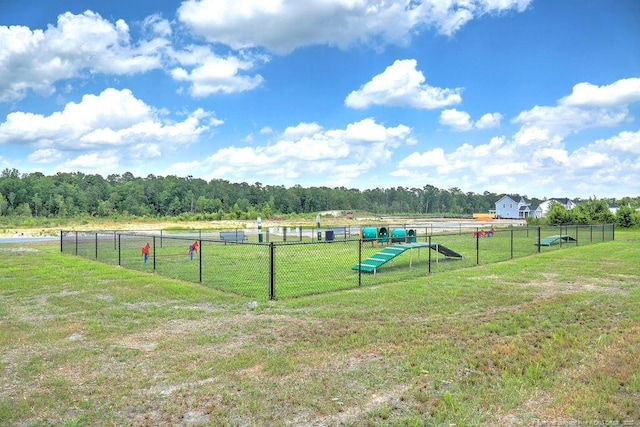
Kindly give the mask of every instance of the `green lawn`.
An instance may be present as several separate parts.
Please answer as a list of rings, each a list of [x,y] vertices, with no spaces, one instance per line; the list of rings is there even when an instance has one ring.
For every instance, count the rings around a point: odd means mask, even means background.
[[[426,248],[415,248],[407,251],[380,267],[375,274],[363,274],[361,278],[352,268],[358,264],[360,256],[363,261],[386,248],[390,241],[365,242],[362,246],[357,238],[349,240],[339,239],[330,243],[309,239],[286,244],[279,242],[273,246],[274,263],[272,276],[270,245],[253,241],[248,244],[226,244],[213,240],[213,235],[200,235],[196,233],[189,238],[165,233],[163,237],[134,235],[103,235],[98,238],[92,233],[77,239],[72,235],[65,237],[63,245],[64,252],[98,260],[130,269],[151,272],[171,278],[204,283],[217,289],[266,301],[270,295],[270,286],[273,280],[276,298],[295,297],[413,279],[432,273],[446,272],[456,269],[503,261],[566,248],[599,243],[613,238],[611,227],[571,227],[561,229],[543,226],[538,232],[538,228],[498,229],[492,237],[474,238],[472,228],[454,233],[418,234],[415,242],[447,247],[462,255],[461,259],[447,257],[437,251]],[[536,244],[539,238],[559,233],[574,236],[576,243],[564,243],[539,248]],[[153,247],[147,264],[142,263],[141,249],[147,242]],[[196,240],[200,241],[200,250],[190,259],[188,247]]]
[[[640,422],[640,243],[640,232],[616,231],[616,241],[561,249],[552,248],[531,256],[457,269],[311,296],[254,302],[251,297],[221,292],[211,286],[170,279],[148,271],[136,271],[60,253],[57,246],[3,245],[0,253],[0,425],[376,425],[635,425]],[[445,242],[456,250],[466,251],[468,242],[469,236]],[[482,245],[504,245],[506,236],[480,240]],[[142,265],[138,253],[130,262]],[[341,266],[350,268],[352,260],[343,260]]]
[[[263,301],[269,300],[272,280],[276,298],[296,297],[424,277],[429,274],[502,261],[560,249],[598,243],[613,238],[611,227],[579,227],[559,228],[543,227],[539,232],[537,228],[498,229],[492,237],[473,238],[473,228],[453,233],[426,234],[427,229],[418,232],[416,242],[446,247],[462,254],[463,258],[448,258],[437,251],[426,248],[416,248],[405,252],[377,270],[377,274],[364,274],[360,278],[354,268],[362,257],[363,261],[384,249],[389,242],[365,242],[361,248],[358,238],[347,240],[340,238],[330,243],[310,239],[292,244],[276,243],[274,249],[274,273],[272,277],[270,246],[253,241],[248,244],[225,244],[212,240],[216,235],[195,233],[189,237],[166,233],[161,236],[116,234],[96,235],[92,233],[75,238],[73,234],[64,237],[63,251],[130,269],[151,272],[172,278],[203,283],[218,289],[251,297]],[[536,244],[539,238],[559,233],[573,236],[577,242],[553,245],[539,248]],[[153,247],[147,264],[142,263],[141,249],[147,242]],[[196,240],[200,240],[200,250],[190,259],[188,246]]]

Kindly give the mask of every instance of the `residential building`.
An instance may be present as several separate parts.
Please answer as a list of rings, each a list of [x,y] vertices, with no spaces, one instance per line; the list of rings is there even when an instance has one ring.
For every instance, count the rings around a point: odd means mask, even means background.
[[[570,210],[576,206],[576,202],[568,198],[552,198],[547,200],[546,200],[540,204],[540,208],[542,213],[541,216],[544,217],[548,213],[550,209],[552,204],[557,203],[561,204],[565,209]]]
[[[531,214],[531,205],[525,198],[518,195],[503,195],[495,204],[495,212],[496,218],[515,219],[525,219]]]

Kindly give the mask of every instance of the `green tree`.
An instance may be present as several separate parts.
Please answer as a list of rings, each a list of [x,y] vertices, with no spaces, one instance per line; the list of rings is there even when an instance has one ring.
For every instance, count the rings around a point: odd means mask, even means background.
[[[577,223],[585,224],[612,223],[615,219],[615,215],[609,210],[608,203],[602,199],[597,199],[593,198],[579,203],[574,209],[574,218]]]
[[[26,203],[22,203],[15,209],[14,214],[19,217],[23,217],[30,218],[32,217],[32,213],[29,204],[25,202]]]
[[[4,195],[0,193],[0,216],[3,216],[7,214],[8,205],[8,201],[5,199]]]
[[[618,209],[616,213],[616,224],[622,227],[627,228],[633,227],[639,225],[637,221],[638,219],[634,211],[630,206],[626,205],[621,205]]]
[[[574,223],[574,218],[570,210],[567,210],[562,204],[558,203],[552,203],[550,208],[546,216],[548,224],[553,225],[566,225]]]
[[[32,199],[32,200],[34,207],[35,217],[38,217],[38,211],[42,201],[38,195],[38,193],[35,193]]]

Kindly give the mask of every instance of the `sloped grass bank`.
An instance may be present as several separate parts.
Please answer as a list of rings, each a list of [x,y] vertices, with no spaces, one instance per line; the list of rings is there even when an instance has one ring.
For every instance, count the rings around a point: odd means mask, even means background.
[[[432,275],[413,280],[288,300],[254,303],[246,298],[227,295],[204,286],[111,266],[34,247],[5,246],[0,248],[0,425],[162,425],[484,425],[542,425],[551,423],[602,422],[632,425],[640,421],[640,237],[640,232],[618,233],[615,241]]]

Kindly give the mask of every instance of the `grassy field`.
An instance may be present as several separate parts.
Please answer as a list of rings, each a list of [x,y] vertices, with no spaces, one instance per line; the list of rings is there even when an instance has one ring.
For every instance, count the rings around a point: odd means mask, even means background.
[[[60,246],[3,245],[0,253],[0,425],[229,425],[404,426],[441,425],[638,425],[640,419],[640,232],[616,231],[616,241],[574,247],[468,268],[320,295],[255,303],[252,298],[222,293],[209,287],[57,253]],[[481,244],[498,244],[498,240],[484,239]]]

